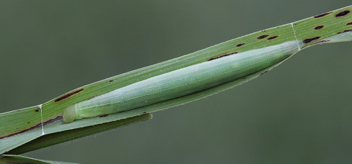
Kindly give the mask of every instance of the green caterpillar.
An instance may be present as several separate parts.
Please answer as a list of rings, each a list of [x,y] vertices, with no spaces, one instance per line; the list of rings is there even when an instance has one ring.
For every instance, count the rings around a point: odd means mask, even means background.
[[[70,122],[80,119],[131,110],[199,92],[234,81],[245,82],[247,77],[256,73],[264,73],[281,63],[296,53],[303,49],[317,44],[350,41],[352,40],[352,5],[344,8],[314,16],[306,19],[264,30],[238,38],[207,48],[208,52],[213,52],[214,56],[207,59],[206,61],[149,78],[96,97],[78,103],[67,107],[63,112],[63,122]],[[193,56],[202,56],[201,51],[187,55],[191,60]]]

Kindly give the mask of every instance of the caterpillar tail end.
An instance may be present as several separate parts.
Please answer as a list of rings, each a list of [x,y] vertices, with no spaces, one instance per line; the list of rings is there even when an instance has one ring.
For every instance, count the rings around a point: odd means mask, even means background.
[[[72,105],[68,107],[63,110],[63,120],[65,123],[69,123],[74,121],[76,118],[76,114],[75,105]]]

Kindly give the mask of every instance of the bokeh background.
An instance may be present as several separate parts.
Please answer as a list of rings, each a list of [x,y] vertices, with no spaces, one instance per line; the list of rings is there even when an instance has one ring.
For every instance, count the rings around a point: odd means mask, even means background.
[[[50,160],[78,162],[87,164],[104,163],[193,163],[349,163],[352,159],[352,78],[351,74],[352,66],[352,43],[341,43],[312,47],[299,53],[266,75],[235,88],[207,98],[181,106],[155,113],[152,120],[80,140],[24,154],[31,157]],[[4,112],[29,106],[40,104],[80,86],[122,73],[167,60],[240,36],[267,28],[288,23],[352,4],[350,0],[300,0],[290,1],[268,0],[264,1],[254,0],[197,0],[156,0],[72,1],[68,0],[54,1],[33,1],[0,1],[0,76],[1,80],[0,91],[1,104],[0,111]]]

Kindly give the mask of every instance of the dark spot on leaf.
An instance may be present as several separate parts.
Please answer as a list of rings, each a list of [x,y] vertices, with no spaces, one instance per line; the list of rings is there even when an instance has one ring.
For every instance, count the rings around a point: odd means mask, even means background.
[[[35,112],[39,112],[39,109],[36,109]]]
[[[336,33],[339,34],[347,32],[351,32],[352,30],[352,29],[347,29],[349,30],[345,30],[341,32]]]
[[[261,75],[263,75],[269,71],[265,71],[260,74]]]
[[[101,117],[105,117],[109,116],[109,114],[105,114],[105,115],[98,116]]]
[[[229,53],[225,54],[215,57],[210,58],[208,61],[214,60],[219,58],[231,55],[239,53],[237,52],[232,52],[234,53]]]
[[[257,38],[258,39],[263,39],[269,36],[270,35],[262,35]]]
[[[109,80],[109,82],[113,82],[115,80]]]
[[[303,40],[303,43],[309,43],[320,38],[320,36],[315,36],[317,37],[308,38]]]
[[[313,29],[317,30],[321,29],[325,26],[321,25],[318,25],[320,26],[317,26]]]
[[[271,37],[270,37],[266,40],[271,40],[277,38],[279,36],[273,36]]]
[[[331,13],[329,12],[325,13],[324,13],[314,16],[314,18],[319,18],[327,15]]]
[[[325,43],[330,42],[330,40],[323,40],[316,42],[310,45],[315,45]]]
[[[27,124],[30,124],[30,122],[27,122]]]
[[[240,47],[246,43],[241,43],[235,46]]]
[[[146,112],[143,112],[143,114],[146,114]]]
[[[350,22],[345,25],[352,25],[352,22]]]
[[[79,89],[75,91],[73,91],[62,96],[56,99],[55,98],[55,102],[57,102],[67,98],[76,94],[84,90],[83,88],[81,89]]]
[[[346,15],[350,13],[350,11],[348,10],[344,10],[346,11],[343,11],[335,15],[337,17],[341,17]]]

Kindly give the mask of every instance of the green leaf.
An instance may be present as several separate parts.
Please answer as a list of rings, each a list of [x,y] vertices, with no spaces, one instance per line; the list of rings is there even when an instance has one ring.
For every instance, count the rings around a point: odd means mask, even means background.
[[[260,31],[219,44],[187,55],[119,75],[87,85],[78,88],[65,94],[40,105],[12,111],[0,114],[0,153],[2,154],[33,140],[49,134],[82,128],[134,117],[190,102],[219,92],[241,84],[257,77],[277,66],[297,52],[311,46],[326,43],[331,43],[345,41],[350,41],[352,38],[351,13],[352,5],[344,8],[339,9],[295,22]],[[270,59],[272,56],[276,62],[269,61],[270,65],[263,66],[261,60],[256,63],[245,61],[245,63],[238,63],[241,69],[245,69],[247,64],[251,66],[259,65],[248,72],[241,72],[238,77],[229,81],[222,81],[217,84],[181,96],[168,99],[134,109],[106,115],[76,120],[70,123],[64,123],[62,119],[63,110],[68,107],[94,98],[108,93],[115,90],[133,85],[140,82],[146,82],[155,77],[160,77],[169,73],[174,73],[182,69],[187,69],[200,64],[210,65],[219,61],[226,61],[226,59],[231,59],[235,56],[242,56],[253,55],[255,51],[258,55],[268,55],[264,60]],[[287,55],[283,53],[288,53],[286,58],[281,58],[277,61],[276,55]],[[214,78],[210,75],[207,79]],[[164,94],[158,95],[162,98]],[[288,48],[290,51],[286,52]]]
[[[65,142],[95,134],[106,131],[133,124],[141,121],[145,121],[152,118],[152,114],[143,114],[145,115],[137,116],[121,120],[111,122],[98,125],[81,128],[77,129],[64,131],[62,132],[54,133],[40,137],[32,141],[22,145],[6,153],[13,154],[22,154],[31,151],[46,147]]]
[[[6,155],[2,155],[0,159],[0,163],[3,164],[23,164],[21,163],[26,164],[76,164],[71,162],[52,161],[36,159],[23,156],[16,155],[12,155],[8,154]]]

